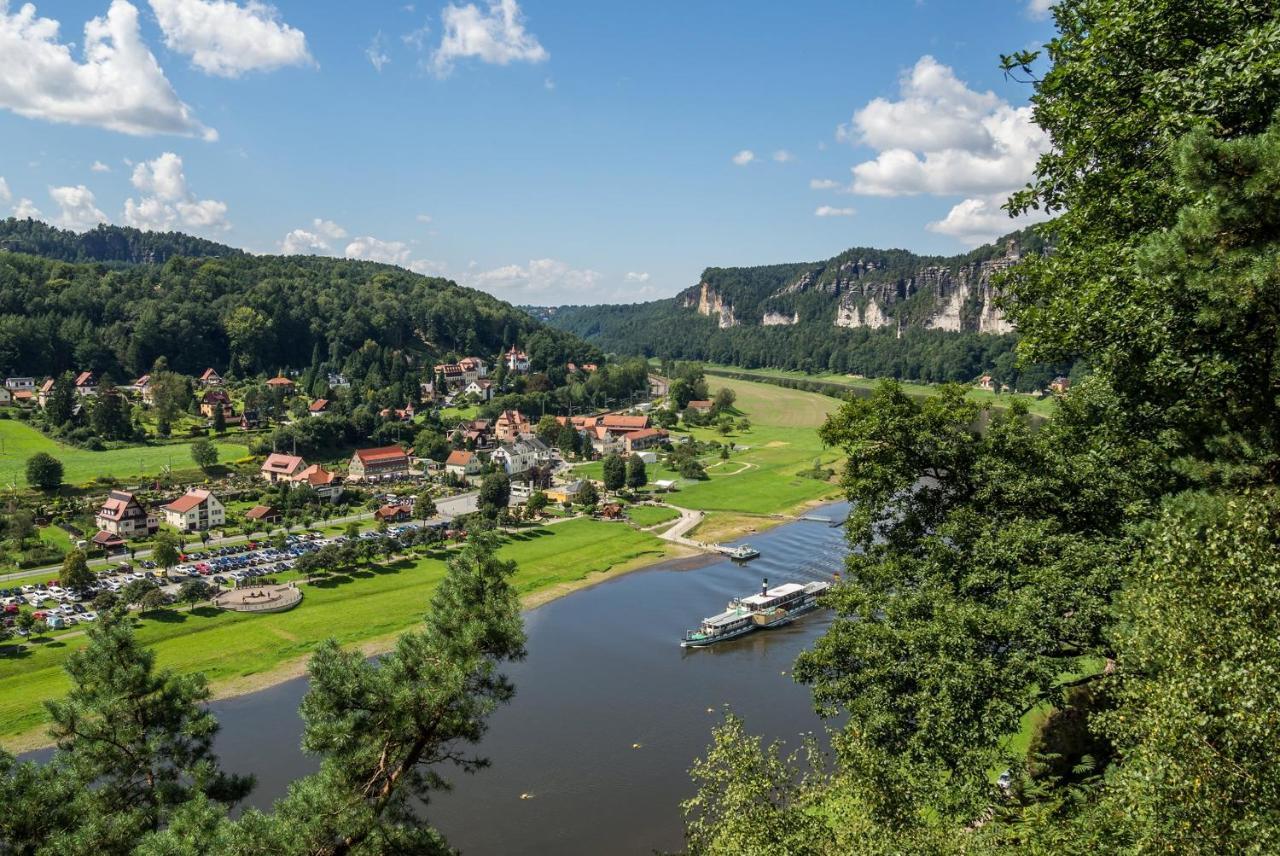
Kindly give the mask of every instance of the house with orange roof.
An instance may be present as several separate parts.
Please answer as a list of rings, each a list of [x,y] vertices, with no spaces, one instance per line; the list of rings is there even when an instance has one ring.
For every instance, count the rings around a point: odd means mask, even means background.
[[[97,391],[97,381],[96,377],[92,371],[83,371],[77,375],[74,382],[75,390],[78,395],[87,397],[95,395]]]
[[[203,387],[222,386],[225,380],[211,367],[205,369],[199,377],[198,381]]]
[[[161,507],[166,522],[180,531],[185,532],[203,531],[225,525],[225,509],[221,502],[207,489],[191,489],[177,499]]]
[[[331,502],[336,502],[342,491],[339,477],[316,463],[307,467],[292,477],[290,481],[295,484],[305,484],[312,488],[321,498]]]
[[[321,416],[326,414],[330,403],[328,399],[321,398],[313,401],[308,407],[309,416],[316,417]]]
[[[494,425],[494,435],[499,443],[510,443],[518,439],[521,434],[530,432],[532,430],[526,418],[517,410],[505,410],[496,419]]]
[[[278,390],[282,392],[286,395],[292,395],[296,388],[294,382],[290,379],[281,375],[279,375],[266,381],[267,387],[273,390]]]

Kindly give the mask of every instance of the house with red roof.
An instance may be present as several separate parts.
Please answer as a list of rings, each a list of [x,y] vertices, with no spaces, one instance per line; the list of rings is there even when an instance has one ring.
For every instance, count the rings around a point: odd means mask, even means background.
[[[296,388],[294,382],[288,378],[280,375],[266,381],[267,387],[273,390],[278,390],[282,392],[286,395],[292,395]]]
[[[198,380],[201,385],[205,387],[220,386],[224,385],[224,379],[211,367],[205,369],[203,373],[200,375]]]
[[[665,443],[668,438],[668,432],[661,429],[647,428],[642,430],[628,433],[623,438],[623,448],[628,454],[645,450]]]
[[[150,511],[130,492],[119,490],[111,490],[95,515],[95,522],[100,530],[125,538],[138,537],[152,534],[158,529],[159,521],[154,511]]]
[[[312,488],[320,497],[331,502],[336,502],[342,491],[339,477],[316,463],[307,467],[292,477],[291,482],[295,484],[305,484]]]
[[[496,419],[494,425],[494,435],[499,443],[510,443],[515,441],[524,433],[529,433],[532,429],[525,417],[517,410],[505,410]]]
[[[86,397],[95,395],[97,391],[97,381],[96,377],[92,371],[83,371],[77,375],[74,382],[75,390],[77,394]]]
[[[191,489],[181,497],[161,507],[166,523],[183,532],[195,532],[223,526],[225,522],[225,509],[221,502],[207,489]]]
[[[328,399],[321,398],[313,401],[308,407],[309,416],[316,417],[324,415],[328,412],[330,402]]]
[[[380,481],[404,478],[409,475],[410,461],[408,454],[398,445],[368,449],[356,450],[351,459],[348,472],[348,480],[364,482]]]

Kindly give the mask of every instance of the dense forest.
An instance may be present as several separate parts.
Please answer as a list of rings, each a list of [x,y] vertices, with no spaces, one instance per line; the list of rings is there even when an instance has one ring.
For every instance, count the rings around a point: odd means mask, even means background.
[[[569,334],[550,329],[515,308],[487,294],[383,264],[321,257],[254,256],[182,235],[164,235],[106,226],[80,237],[12,218],[5,224],[8,236],[25,249],[51,253],[55,258],[0,251],[0,374],[49,375],[86,368],[121,381],[144,374],[163,356],[172,370],[194,375],[211,366],[237,377],[318,363],[341,367],[353,359],[367,361],[366,344],[403,354],[409,362],[424,365],[441,355],[473,353],[487,358],[513,343],[525,348],[536,371],[571,361],[599,361],[600,352]],[[168,261],[129,264],[61,261],[62,256],[90,257],[104,247],[110,260],[145,252]],[[190,257],[207,249],[213,257]]]
[[[1280,374],[1275,357],[1280,335],[1280,6],[1251,0],[1062,0],[1051,7],[1058,33],[1043,52],[1021,50],[1002,59],[1007,74],[1032,86],[1033,117],[1052,140],[1028,187],[1009,200],[1013,212],[1045,207],[1054,214],[1055,252],[1021,262],[1004,284],[1028,362],[1087,361],[1091,373],[1062,397],[1053,418],[1035,427],[1018,403],[975,431],[980,408],[955,385],[922,402],[887,380],[872,397],[845,402],[822,429],[823,440],[849,453],[842,482],[851,505],[847,570],[828,600],[838,617],[792,670],[812,691],[815,709],[832,719],[830,751],[790,756],[750,735],[751,723],[730,715],[692,774],[700,790],[687,804],[689,854],[1280,853],[1280,766],[1274,750],[1280,695]]]
[[[846,373],[932,382],[971,381],[986,372],[1015,389],[1027,391],[1043,387],[1053,376],[1071,371],[1071,362],[1019,366],[1015,356],[1016,335],[980,333],[974,329],[982,295],[974,291],[961,308],[961,330],[929,329],[929,321],[941,310],[942,294],[956,286],[934,287],[937,272],[974,272],[973,283],[989,279],[983,264],[1003,258],[1011,245],[1021,254],[1040,255],[1047,241],[1029,228],[957,257],[922,256],[907,251],[854,247],[824,262],[704,270],[698,285],[672,298],[639,304],[526,308],[536,317],[612,352],[675,359],[700,360],[744,367]],[[882,328],[836,326],[840,306],[865,306],[868,299],[878,299],[896,323]],[[733,323],[727,326],[718,311],[707,316],[696,309],[704,287],[732,311]],[[765,315],[798,321],[762,325]]]
[[[29,254],[62,261],[77,262],[132,263],[163,262],[174,256],[203,257],[242,256],[244,251],[208,240],[176,232],[155,232],[103,224],[83,233],[59,229],[37,220],[11,218],[0,221],[0,250]]]

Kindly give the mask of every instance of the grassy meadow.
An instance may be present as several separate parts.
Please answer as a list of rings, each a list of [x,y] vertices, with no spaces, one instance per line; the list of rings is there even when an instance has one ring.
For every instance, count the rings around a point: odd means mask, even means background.
[[[707,511],[769,515],[787,512],[812,501],[834,498],[840,493],[835,484],[797,475],[811,468],[815,459],[835,469],[842,457],[838,450],[824,448],[815,431],[841,402],[828,396],[760,383],[708,376],[708,385],[713,392],[724,386],[736,392],[735,410],[750,421],[750,429],[722,435],[712,428],[694,428],[690,433],[700,440],[715,440],[746,448],[722,462],[715,454],[702,458],[709,478],[705,481],[688,480],[659,464],[646,468],[650,481],[669,479],[678,480],[677,491],[666,498],[678,506]],[[575,468],[579,474],[595,479],[602,478],[602,463],[598,461]]]
[[[207,606],[148,614],[137,621],[137,637],[156,651],[159,666],[185,672],[204,672],[215,693],[269,684],[272,671],[298,669],[298,662],[312,652],[320,641],[331,637],[346,645],[362,645],[391,637],[419,623],[446,568],[443,558],[417,558],[357,570],[352,575],[304,586],[303,604],[289,612],[263,615],[225,612]],[[499,554],[518,563],[514,586],[527,599],[556,586],[568,590],[591,575],[646,559],[658,559],[667,554],[667,546],[655,537],[625,525],[579,519],[509,535]],[[20,746],[38,743],[45,717],[42,701],[64,695],[69,685],[62,667],[68,654],[85,643],[84,635],[73,631],[49,642],[26,645],[18,653],[0,657],[0,744]]]
[[[40,452],[49,453],[64,464],[64,483],[75,484],[90,482],[101,475],[123,479],[158,474],[168,465],[175,470],[195,469],[190,453],[190,442],[150,446],[139,446],[103,451],[90,451],[58,443],[26,423],[11,419],[0,421],[0,485],[25,485],[25,465],[29,457]],[[238,443],[215,441],[221,462],[226,463],[248,455],[247,447]]]
[[[759,376],[763,378],[781,378],[822,382],[843,386],[855,392],[865,394],[875,389],[882,379],[832,373],[807,374],[803,372],[774,369],[743,369],[731,366],[709,366],[708,371],[722,371]],[[981,404],[1005,407],[1015,398],[1025,401],[1031,413],[1045,417],[1051,416],[1056,406],[1056,400],[1050,397],[1037,398],[1027,394],[1001,394],[972,387],[967,394],[969,398]],[[907,394],[916,397],[931,397],[939,394],[939,386],[901,381],[900,385]],[[708,384],[714,390],[723,379],[707,373]]]

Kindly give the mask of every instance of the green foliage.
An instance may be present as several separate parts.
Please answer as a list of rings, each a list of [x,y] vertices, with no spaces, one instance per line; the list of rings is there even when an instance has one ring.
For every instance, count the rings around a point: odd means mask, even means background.
[[[161,567],[167,570],[180,562],[181,554],[179,541],[176,535],[168,530],[158,532],[155,538],[152,554],[152,559]]]
[[[198,794],[228,806],[243,798],[253,781],[221,772],[211,747],[218,726],[203,704],[209,697],[203,678],[155,671],[153,654],[138,644],[126,622],[108,613],[88,629],[89,644],[69,657],[65,665],[73,686],[66,698],[47,704],[54,723],[50,731],[59,748],[51,765],[65,781],[75,782],[81,789],[73,802],[73,822],[53,833],[62,845],[56,849],[79,851],[91,846],[97,852],[124,853],[144,834],[162,828],[177,808]]]
[[[201,438],[194,441],[190,447],[191,459],[203,470],[208,470],[217,465],[219,456],[217,448],[212,441],[207,438]]]
[[[477,502],[480,513],[491,519],[495,518],[506,511],[509,505],[510,493],[510,481],[505,473],[499,471],[485,476],[478,493]]]
[[[648,481],[646,465],[639,455],[633,453],[627,460],[626,473],[626,486],[633,490],[643,487]]]
[[[610,454],[603,459],[603,482],[606,491],[615,492],[623,487],[626,482],[626,463],[618,454]]]
[[[64,588],[75,590],[87,589],[96,582],[96,577],[89,569],[86,556],[83,551],[77,549],[68,552],[64,558],[59,575],[59,581]]]
[[[62,463],[48,453],[40,452],[27,459],[25,472],[28,485],[50,492],[60,486],[63,476],[63,468]]]
[[[587,481],[583,485],[576,497],[576,502],[584,508],[590,510],[595,508],[599,502],[599,493],[593,482]]]

